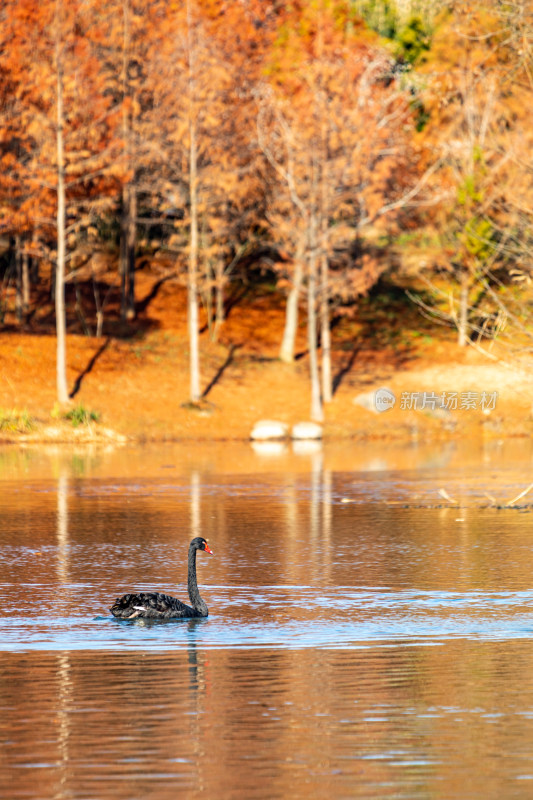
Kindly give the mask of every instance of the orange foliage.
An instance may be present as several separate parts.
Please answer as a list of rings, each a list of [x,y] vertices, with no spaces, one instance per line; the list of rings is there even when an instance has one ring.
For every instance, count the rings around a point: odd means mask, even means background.
[[[100,4],[94,0],[86,3],[25,0],[8,0],[3,9],[5,24],[0,35],[5,39],[0,45],[0,73],[11,76],[4,92],[0,128],[0,225],[9,231],[31,232],[39,230],[45,238],[53,238],[57,180],[56,145],[58,67],[61,62],[66,121],[65,136],[67,144],[66,167],[70,223],[74,225],[82,213],[98,204],[105,196],[117,192],[116,159],[119,149],[115,134],[118,116],[106,91],[100,62],[101,54],[102,24],[99,20]]]
[[[515,31],[507,25],[502,4],[489,1],[482,6],[465,1],[458,4],[453,15],[449,14],[441,20],[425,63],[419,70],[420,98],[429,121],[419,136],[424,162],[438,164],[429,193],[441,200],[430,207],[429,216],[439,232],[443,245],[441,253],[443,266],[453,258],[463,267],[468,261],[468,254],[450,242],[450,235],[462,237],[462,229],[474,220],[486,220],[502,243],[514,229],[515,237],[522,225],[516,217],[517,208],[530,206],[533,198],[527,199],[531,192],[525,176],[530,168],[533,124],[532,84],[526,81],[522,53],[516,50]],[[501,255],[516,257],[508,241]],[[510,14],[514,6],[510,3],[506,10]],[[533,26],[528,35],[533,36]]]
[[[346,3],[291,4],[281,20],[264,81],[260,90],[259,135],[272,168],[273,185],[269,213],[276,238],[294,257],[297,249],[318,247],[332,259],[335,249],[347,252],[363,226],[373,224],[391,201],[400,197],[406,170],[407,135],[411,124],[411,114],[406,94],[393,78],[391,58],[376,46],[376,38],[348,17]],[[371,268],[365,280],[361,266],[343,258],[345,274],[355,267],[356,277],[343,281],[345,287],[353,285],[354,293],[365,291],[377,278],[376,272]],[[313,244],[310,228],[318,225],[317,243]]]
[[[157,235],[182,265],[188,252],[191,124],[196,138],[198,166],[196,184],[201,242],[200,270],[208,285],[216,264],[218,283],[227,281],[238,257],[268,244],[279,269],[290,277],[290,263],[314,252],[329,258],[331,295],[345,299],[367,289],[379,274],[374,256],[363,259],[358,240],[367,230],[375,236],[379,224],[389,234],[401,226],[413,230],[419,223],[412,213],[397,222],[404,195],[428,166],[433,170],[424,187],[431,225],[441,236],[440,261],[448,262],[453,249],[444,235],[453,221],[458,188],[480,147],[483,151],[479,175],[494,225],[516,229],[518,208],[531,207],[531,62],[533,21],[527,3],[460,2],[438,20],[432,45],[423,65],[400,79],[393,60],[344,0],[294,0],[285,4],[251,0],[189,0],[189,21],[185,0],[5,0],[1,13],[0,40],[0,234],[25,234],[52,253],[55,247],[57,43],[62,51],[66,122],[65,132],[68,222],[71,233],[94,228],[95,219],[120,211],[124,182],[131,182],[141,198],[139,216],[166,225]],[[414,134],[411,101],[420,104],[428,121],[421,133]],[[149,223],[142,243],[151,242]]]

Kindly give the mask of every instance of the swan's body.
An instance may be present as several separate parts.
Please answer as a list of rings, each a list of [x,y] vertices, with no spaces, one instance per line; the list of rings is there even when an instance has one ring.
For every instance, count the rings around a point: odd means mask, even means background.
[[[188,557],[188,592],[192,607],[171,596],[157,592],[144,592],[124,595],[116,600],[110,610],[115,617],[122,619],[164,619],[208,617],[208,611],[207,606],[201,597],[197,586],[196,567],[196,551],[201,550],[213,554],[206,541],[201,537],[197,537],[190,542]]]

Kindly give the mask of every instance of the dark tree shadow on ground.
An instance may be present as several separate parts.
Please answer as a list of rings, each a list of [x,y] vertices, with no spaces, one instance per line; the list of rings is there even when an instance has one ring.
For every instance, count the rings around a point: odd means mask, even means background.
[[[229,297],[225,299],[224,306],[224,312],[223,323],[227,320],[234,307],[240,304],[245,297],[250,293],[250,287],[246,286],[232,292],[232,293]],[[200,329],[200,333],[205,333],[208,329],[208,325],[206,322]]]
[[[176,276],[174,272],[164,276],[154,283],[150,291],[143,299],[136,302],[135,307],[137,313],[145,311],[151,302],[157,295],[162,285]]]
[[[332,393],[335,394],[340,386],[344,377],[350,372],[356,360],[356,358],[361,348],[356,345],[352,349],[347,360],[345,362],[340,368],[335,375],[332,382]]]
[[[70,399],[74,398],[80,389],[84,378],[90,373],[98,360],[108,347],[111,341],[111,337],[108,336],[106,339],[93,355],[85,368],[77,377],[72,390],[69,395]]]
[[[202,398],[205,399],[209,393],[222,377],[226,369],[230,366],[234,359],[234,355],[237,349],[243,345],[231,344],[228,349],[228,353],[226,358],[222,365],[218,369],[213,377],[205,389],[202,394]]]

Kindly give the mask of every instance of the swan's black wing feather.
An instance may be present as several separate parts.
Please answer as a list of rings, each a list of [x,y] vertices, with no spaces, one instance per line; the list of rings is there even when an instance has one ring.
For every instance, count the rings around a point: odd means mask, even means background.
[[[117,618],[126,619],[146,618],[151,619],[187,618],[200,616],[197,611],[176,598],[159,592],[143,592],[132,594],[127,594],[117,599],[110,609],[111,613]]]

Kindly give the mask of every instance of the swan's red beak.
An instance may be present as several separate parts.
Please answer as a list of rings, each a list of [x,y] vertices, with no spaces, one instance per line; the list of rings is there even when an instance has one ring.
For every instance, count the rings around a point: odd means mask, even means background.
[[[214,554],[207,543],[205,543],[204,549],[206,553]]]

